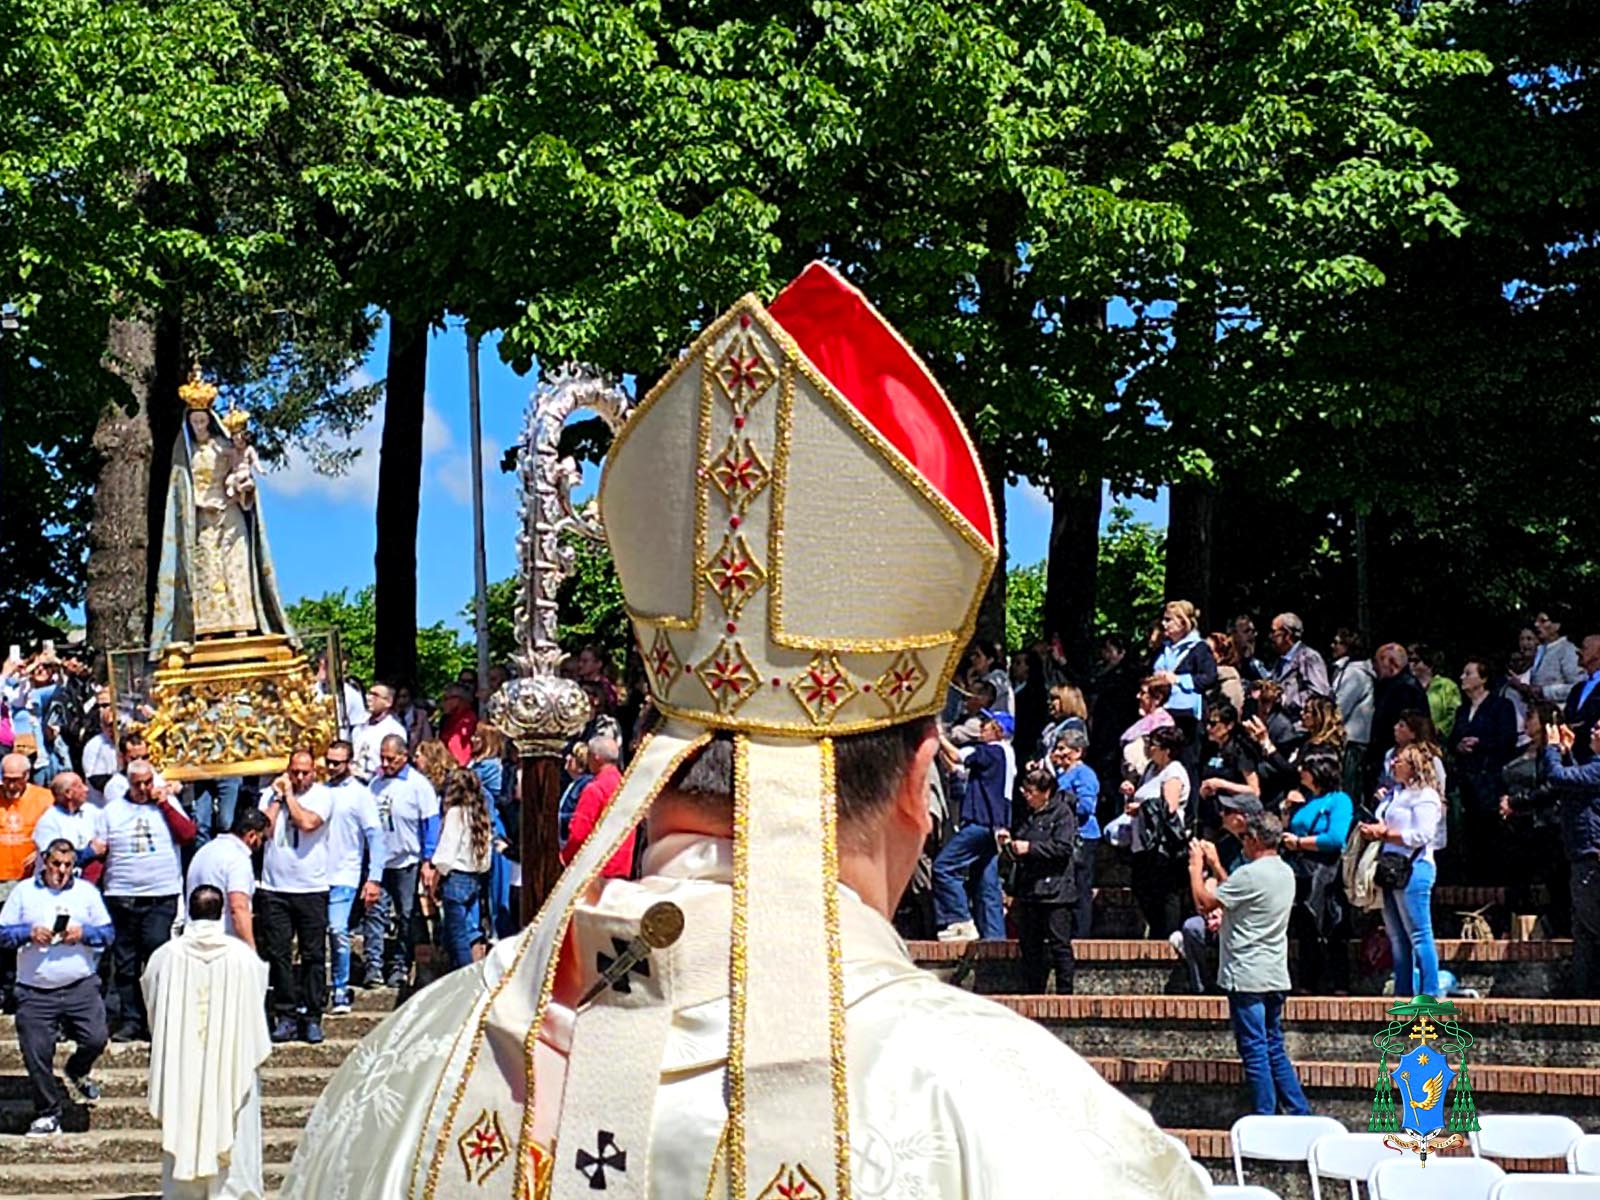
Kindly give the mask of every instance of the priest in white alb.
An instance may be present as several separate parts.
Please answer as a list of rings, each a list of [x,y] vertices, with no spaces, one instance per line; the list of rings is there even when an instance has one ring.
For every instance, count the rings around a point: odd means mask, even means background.
[[[149,1110],[160,1122],[162,1131],[162,1193],[166,1200],[261,1200],[264,1195],[258,1070],[271,1051],[265,1011],[267,967],[249,946],[224,932],[222,892],[204,884],[190,894],[187,927],[153,954],[141,980],[152,1029]]]
[[[976,452],[934,377],[862,295],[825,264],[813,264],[769,305],[749,295],[714,322],[627,419],[609,453],[599,497],[606,532],[660,722],[633,757],[626,777],[529,929],[413,997],[350,1055],[312,1115],[281,1193],[285,1200],[582,1200],[604,1191],[607,1200],[1199,1200],[1206,1192],[1184,1148],[1044,1027],[918,970],[889,922],[928,835],[927,778],[937,745],[936,719],[998,557],[999,530]],[[602,869],[642,819],[649,832],[639,880],[602,878]]]

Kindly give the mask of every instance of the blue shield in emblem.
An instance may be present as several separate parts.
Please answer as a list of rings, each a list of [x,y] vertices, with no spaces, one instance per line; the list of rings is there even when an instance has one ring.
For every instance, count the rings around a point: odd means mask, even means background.
[[[1414,1048],[1401,1058],[1391,1072],[1396,1092],[1396,1102],[1402,1129],[1425,1137],[1443,1128],[1446,1123],[1446,1098],[1456,1076],[1444,1053],[1436,1048],[1424,1044]]]

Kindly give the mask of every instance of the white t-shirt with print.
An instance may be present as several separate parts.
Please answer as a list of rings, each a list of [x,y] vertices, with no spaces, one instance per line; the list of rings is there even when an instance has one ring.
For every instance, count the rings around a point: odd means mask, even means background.
[[[322,892],[329,890],[328,819],[333,809],[334,795],[325,784],[314,783],[306,792],[296,796],[299,806],[320,817],[323,823],[309,833],[299,829],[291,819],[287,803],[280,803],[276,821],[265,847],[261,887],[268,891],[300,894]],[[275,792],[270,791],[262,796],[259,806],[264,812],[277,797]]]

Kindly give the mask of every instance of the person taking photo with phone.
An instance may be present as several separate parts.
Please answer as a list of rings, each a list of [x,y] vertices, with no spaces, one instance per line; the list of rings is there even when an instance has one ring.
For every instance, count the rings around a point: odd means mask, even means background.
[[[16,1031],[31,1086],[36,1115],[27,1132],[31,1138],[59,1134],[64,1099],[53,1068],[59,1036],[76,1042],[74,1053],[66,1060],[64,1073],[75,1096],[86,1105],[97,1103],[100,1093],[89,1073],[108,1042],[108,1023],[97,972],[99,953],[115,939],[112,919],[97,889],[75,876],[77,852],[70,841],[60,837],[47,845],[38,875],[10,893],[0,911],[0,944],[18,949]]]

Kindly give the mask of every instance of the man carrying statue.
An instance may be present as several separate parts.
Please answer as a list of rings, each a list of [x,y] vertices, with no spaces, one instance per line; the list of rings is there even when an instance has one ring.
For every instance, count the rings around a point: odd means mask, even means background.
[[[829,1200],[873,1196],[1197,1200],[1205,1191],[1183,1148],[1045,1029],[914,968],[889,922],[929,832],[926,782],[937,744],[935,719],[996,562],[999,532],[975,449],[930,373],[863,297],[826,265],[813,264],[768,307],[749,295],[707,329],[620,430],[601,483],[600,510],[661,719],[531,928],[417,995],[352,1053],[315,1109],[281,1193],[287,1197],[617,1197]],[[649,834],[640,880],[599,880],[603,866],[642,818]]]

